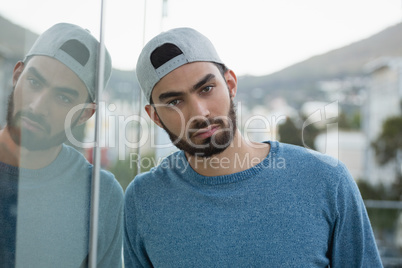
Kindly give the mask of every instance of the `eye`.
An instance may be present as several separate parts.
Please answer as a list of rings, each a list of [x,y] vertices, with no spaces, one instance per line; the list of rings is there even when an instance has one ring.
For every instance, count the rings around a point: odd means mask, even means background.
[[[36,89],[40,88],[41,84],[40,83],[37,79],[30,77],[27,78],[27,79],[29,83],[32,88],[36,88]]]
[[[206,87],[202,88],[201,93],[209,93],[211,90],[212,92],[213,86],[204,86]]]
[[[72,102],[71,98],[68,97],[64,95],[60,94],[61,95],[57,95],[57,98],[63,102],[64,103],[70,103]]]
[[[180,102],[181,104],[181,100],[177,99],[175,99],[173,100],[168,102],[167,105],[168,106],[175,106],[179,104]]]

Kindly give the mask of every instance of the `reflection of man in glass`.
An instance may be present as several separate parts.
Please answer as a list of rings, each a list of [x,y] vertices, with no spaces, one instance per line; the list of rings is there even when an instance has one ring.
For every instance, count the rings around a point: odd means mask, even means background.
[[[66,139],[65,127],[73,127],[85,123],[94,113],[94,107],[96,80],[96,67],[98,55],[99,43],[88,31],[71,24],[61,23],[52,27],[40,36],[23,61],[16,64],[13,74],[13,91],[9,98],[7,117],[7,125],[0,132],[0,225],[2,229],[0,237],[0,262],[8,267],[86,267],[88,258],[92,166],[79,152],[63,143]],[[98,267],[117,267],[121,266],[122,222],[122,212],[123,194],[120,186],[111,173],[101,170],[99,231],[98,240]],[[110,55],[106,52],[104,80],[108,81],[111,71]],[[70,120],[66,120],[68,113],[78,105],[82,107]]]

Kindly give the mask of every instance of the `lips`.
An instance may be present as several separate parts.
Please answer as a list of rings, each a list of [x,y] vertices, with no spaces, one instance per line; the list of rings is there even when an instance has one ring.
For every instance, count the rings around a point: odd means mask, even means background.
[[[29,117],[22,116],[21,119],[22,126],[27,129],[34,132],[38,132],[42,131],[43,132],[45,131],[44,127],[40,124],[28,118]]]
[[[191,136],[194,138],[205,139],[210,137],[218,130],[219,126],[220,125],[211,125],[207,127],[198,130]]]

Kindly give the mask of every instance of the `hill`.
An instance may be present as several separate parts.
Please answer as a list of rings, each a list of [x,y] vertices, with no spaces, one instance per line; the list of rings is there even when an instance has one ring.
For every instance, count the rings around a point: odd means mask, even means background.
[[[240,76],[237,99],[250,106],[259,105],[266,105],[269,100],[278,97],[284,97],[294,108],[299,108],[302,103],[308,100],[323,100],[325,97],[316,84],[322,80],[342,79],[347,77],[364,75],[364,65],[377,58],[386,56],[395,57],[402,57],[402,22],[380,32],[368,38],[314,57],[290,66],[284,69],[266,76]],[[15,24],[0,16],[0,55],[6,55],[11,62],[20,60],[38,35]],[[107,90],[113,98],[129,100],[140,91],[135,75],[135,71],[124,71],[114,69]]]
[[[280,96],[286,98],[292,105],[297,107],[300,103],[310,98],[320,98],[320,93],[317,88],[317,82],[324,80],[339,79],[347,77],[364,75],[364,65],[377,58],[383,56],[398,57],[402,56],[402,22],[380,32],[368,38],[329,52],[324,54],[315,56],[311,58],[288,67],[282,70],[269,75],[257,77],[249,76],[239,77],[239,93],[249,92],[256,88],[260,88],[269,98]],[[255,100],[248,98],[245,102],[257,104],[263,104],[261,98]],[[241,94],[244,99],[251,94]]]

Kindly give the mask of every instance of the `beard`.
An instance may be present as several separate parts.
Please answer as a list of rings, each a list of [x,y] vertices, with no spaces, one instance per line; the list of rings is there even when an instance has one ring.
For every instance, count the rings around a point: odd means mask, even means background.
[[[13,115],[14,107],[14,88],[8,99],[7,118],[6,116],[7,124],[7,128],[10,135],[15,144],[21,147],[23,147],[30,151],[34,151],[45,150],[57,146],[61,144],[67,140],[66,134],[64,130],[54,135],[51,135],[51,126],[42,116],[38,115],[26,110],[22,110],[18,111],[15,115]],[[43,133],[36,133],[32,131],[21,126],[21,121],[22,117],[28,118],[30,120],[36,123],[42,127]],[[78,123],[76,120],[72,126]]]
[[[233,141],[234,135],[237,129],[235,107],[231,98],[230,100],[230,106],[228,114],[225,118],[227,122],[220,117],[202,120],[194,120],[190,128],[192,131],[185,134],[190,143],[185,139],[176,135],[172,132],[160,121],[163,127],[173,144],[179,149],[193,156],[198,156],[206,158],[216,155],[224,151],[231,143]],[[197,132],[195,131],[215,124],[220,127],[211,137],[205,138],[202,142],[197,144],[191,141],[191,134]]]

